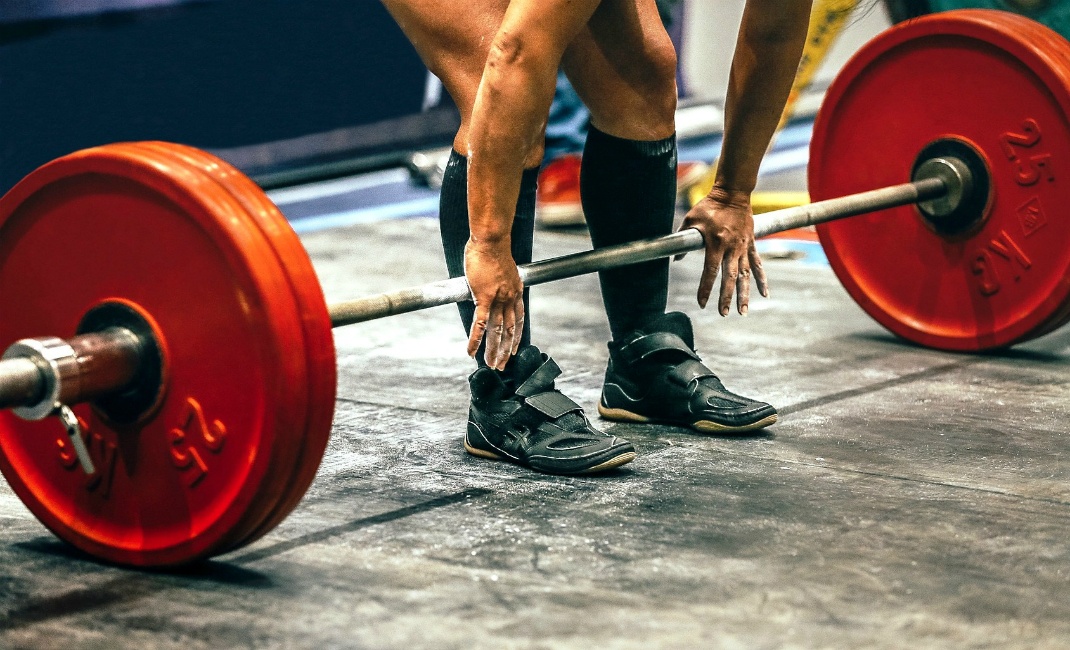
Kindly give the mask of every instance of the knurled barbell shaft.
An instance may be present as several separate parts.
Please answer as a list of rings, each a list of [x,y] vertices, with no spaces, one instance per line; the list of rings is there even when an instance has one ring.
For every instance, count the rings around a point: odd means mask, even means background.
[[[934,177],[815,203],[755,215],[755,238],[797,228],[818,224],[880,210],[937,198],[948,192],[945,179]],[[659,259],[702,249],[705,243],[700,232],[694,229],[686,229],[666,236],[597,249],[532,263],[520,267],[520,274],[526,287],[622,266]],[[338,327],[472,299],[470,290],[464,276],[424,285],[334,304],[329,307],[332,326]]]
[[[64,342],[74,349],[74,359],[68,361],[61,397],[66,404],[84,401],[125,388],[136,373],[139,350],[136,338],[127,330],[81,335]],[[792,229],[941,197],[948,192],[948,180],[934,177],[820,202],[770,212],[755,216],[755,236],[760,237]],[[672,256],[701,249],[704,245],[703,236],[694,228],[663,236],[531,263],[519,268],[526,287],[598,271]],[[416,287],[334,304],[329,307],[332,326],[338,327],[472,299],[465,277],[460,277]],[[20,357],[0,360],[0,408],[25,408],[51,398],[46,393],[55,392],[56,366]]]

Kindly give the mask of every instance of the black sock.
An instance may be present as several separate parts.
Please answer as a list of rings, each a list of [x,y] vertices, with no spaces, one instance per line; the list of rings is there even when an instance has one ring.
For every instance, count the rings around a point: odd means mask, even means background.
[[[677,152],[675,136],[655,141],[637,141],[618,138],[600,131],[592,126],[589,131],[582,159],[581,176],[582,203],[593,246],[598,248],[671,233],[675,211]],[[663,259],[600,272],[601,290],[613,338],[618,340],[665,313],[667,301],[669,260]]]
[[[440,201],[440,231],[448,271],[451,278],[464,275],[464,248],[470,236],[469,219],[467,200],[467,160],[462,154],[452,151],[444,173]],[[511,233],[511,250],[514,261],[518,264],[529,263],[532,258],[535,204],[538,168],[524,170]],[[457,304],[466,335],[470,333],[475,311],[474,302],[466,301]],[[524,303],[526,316],[522,333],[521,348],[530,344],[530,312],[528,308],[528,289],[524,291]],[[507,364],[503,378],[507,384],[512,382],[515,363],[514,356]],[[475,358],[480,366],[485,366],[484,353],[486,347],[482,344]]]

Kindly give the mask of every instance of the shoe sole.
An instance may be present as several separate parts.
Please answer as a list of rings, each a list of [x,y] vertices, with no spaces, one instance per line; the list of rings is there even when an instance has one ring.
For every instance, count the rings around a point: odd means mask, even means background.
[[[563,474],[588,474],[600,472],[616,468],[633,461],[637,457],[637,452],[626,452],[610,459],[590,468],[574,472],[567,472]],[[510,458],[504,457],[494,453],[470,446],[466,436],[464,440],[464,448],[466,452],[477,457],[514,463],[523,466],[522,464]]]
[[[758,430],[769,426],[777,422],[778,418],[776,413],[750,424],[739,426],[726,425],[707,420],[701,420],[683,425],[704,433],[743,433]],[[658,420],[622,409],[605,407],[599,402],[598,411],[603,418],[614,421],[641,423],[664,423],[678,426],[682,423],[666,420]]]

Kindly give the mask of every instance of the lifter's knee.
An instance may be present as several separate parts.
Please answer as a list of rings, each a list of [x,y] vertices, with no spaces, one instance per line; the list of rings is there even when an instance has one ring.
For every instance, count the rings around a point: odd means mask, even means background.
[[[666,138],[675,131],[675,114],[677,106],[677,86],[676,82],[677,58],[675,49],[671,42],[666,40],[666,43],[654,46],[647,54],[647,63],[642,67],[643,75],[639,92],[646,100],[646,114],[649,128],[663,133]]]
[[[615,136],[639,140],[656,140],[671,136],[675,131],[675,113],[677,105],[676,69],[677,59],[674,47],[667,37],[642,43],[639,49],[617,57],[600,59],[598,52],[593,52],[582,46],[570,54],[566,69],[577,90],[591,111],[593,124],[600,129]]]

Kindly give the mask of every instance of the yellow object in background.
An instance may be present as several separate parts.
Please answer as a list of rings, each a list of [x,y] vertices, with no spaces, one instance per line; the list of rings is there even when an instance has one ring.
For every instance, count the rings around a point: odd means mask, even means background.
[[[779,131],[791,117],[798,99],[804,90],[809,86],[842,29],[858,4],[860,0],[816,0],[811,15],[806,43],[801,58],[798,70],[777,130]]]
[[[810,198],[808,192],[802,191],[765,191],[763,192],[755,192],[752,196],[751,204],[753,213],[758,214],[771,211],[793,207],[806,204],[810,202]]]
[[[860,0],[816,0],[811,14],[807,39],[796,76],[780,122],[777,128],[778,132],[791,117],[799,97],[810,84],[843,27],[858,4]],[[809,202],[807,192],[774,193],[756,192],[752,197],[752,204],[756,213]],[[716,163],[713,163],[703,177],[688,189],[688,200],[691,207],[704,198],[713,187],[716,176]],[[799,202],[788,204],[781,203],[789,195]]]

